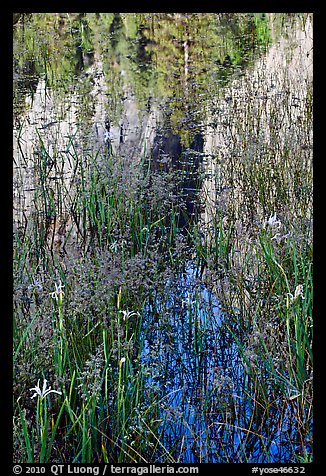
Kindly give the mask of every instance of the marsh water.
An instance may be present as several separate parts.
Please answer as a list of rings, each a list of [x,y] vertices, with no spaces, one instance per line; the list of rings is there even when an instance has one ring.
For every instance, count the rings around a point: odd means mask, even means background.
[[[76,205],[85,169],[105,174],[105,160],[124,162],[130,168],[144,168],[160,188],[166,185],[157,178],[172,173],[179,184],[169,190],[184,205],[175,211],[172,220],[162,220],[179,243],[169,255],[172,263],[179,263],[174,269],[164,269],[146,295],[142,318],[144,341],[139,360],[145,371],[144,391],[148,398],[159,398],[160,413],[156,413],[158,449],[169,448],[170,462],[272,462],[293,461],[293,455],[310,451],[310,443],[300,440],[292,427],[291,412],[283,404],[284,414],[280,420],[274,407],[267,418],[278,423],[262,430],[259,424],[259,410],[248,428],[252,405],[245,390],[247,364],[239,351],[234,315],[241,315],[242,302],[231,301],[233,319],[229,319],[230,305],[220,294],[222,287],[225,296],[230,285],[222,268],[214,275],[199,251],[210,245],[204,237],[212,225],[212,210],[220,209],[220,227],[225,231],[225,213],[231,201],[234,215],[239,217],[236,246],[232,256],[234,267],[238,265],[237,256],[245,252],[249,237],[276,210],[285,219],[281,196],[266,187],[266,197],[258,200],[243,189],[241,173],[236,179],[225,170],[226,162],[236,170],[241,161],[245,161],[248,173],[254,173],[255,164],[270,153],[276,161],[279,151],[285,146],[295,154],[299,151],[308,170],[312,157],[312,132],[300,127],[307,119],[307,99],[311,93],[312,69],[312,16],[308,14],[135,14],[131,13],[23,14],[14,26],[14,235],[22,239],[46,220],[52,227],[46,239],[56,268],[62,266],[68,276],[71,263],[94,251],[94,239],[86,233]],[[123,237],[117,233],[108,244],[112,253],[123,248]],[[135,263],[132,270],[146,281],[147,269]],[[306,228],[311,230],[311,210],[307,204],[305,215]],[[148,238],[149,223],[144,223],[139,232]],[[282,124],[276,138],[274,124],[277,119]],[[38,205],[41,196],[47,205],[44,210]],[[257,276],[246,276],[253,286]],[[123,437],[131,445],[126,431]]]

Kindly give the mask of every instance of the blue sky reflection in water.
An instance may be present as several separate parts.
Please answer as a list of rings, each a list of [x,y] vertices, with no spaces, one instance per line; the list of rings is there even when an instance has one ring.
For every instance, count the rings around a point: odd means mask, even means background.
[[[289,439],[294,439],[291,427],[291,413],[285,417],[280,427],[273,422],[274,431],[270,434],[258,427],[248,430],[248,420],[252,418],[252,408],[255,403],[252,396],[248,395],[245,383],[246,376],[246,363],[235,340],[231,329],[228,329],[228,314],[221,310],[221,306],[217,298],[196,275],[196,267],[189,261],[185,270],[167,280],[165,292],[158,296],[146,306],[146,314],[143,322],[145,339],[141,361],[151,369],[147,378],[145,386],[156,390],[155,394],[159,398],[161,411],[158,418],[164,428],[163,443],[170,447],[176,439],[183,441],[179,457],[181,461],[194,462],[212,461],[216,463],[247,459],[252,462],[264,462],[275,463],[287,460],[293,449],[287,447]],[[262,455],[267,449],[267,456],[262,460]],[[209,447],[205,443],[206,437],[209,441]],[[274,419],[272,410],[270,418]],[[162,323],[162,315],[166,317]]]

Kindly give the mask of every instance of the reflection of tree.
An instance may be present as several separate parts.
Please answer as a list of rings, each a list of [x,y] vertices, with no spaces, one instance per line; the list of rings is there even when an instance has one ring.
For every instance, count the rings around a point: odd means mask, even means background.
[[[45,76],[49,86],[65,91],[76,77],[83,74],[83,81],[87,83],[87,67],[92,63],[94,55],[101,59],[107,84],[108,112],[112,121],[118,123],[122,112],[122,103],[126,87],[131,86],[137,98],[140,109],[147,109],[149,97],[153,97],[167,109],[171,109],[170,114],[171,126],[180,134],[183,144],[189,144],[204,117],[204,105],[207,97],[217,93],[219,88],[227,83],[234,71],[247,65],[254,59],[259,45],[267,45],[269,41],[269,17],[263,14],[177,14],[155,13],[145,14],[123,13],[95,13],[71,14],[35,13],[28,18],[23,28],[15,27],[14,55],[17,60],[17,71],[23,71],[31,61],[36,76]]]
[[[183,144],[188,144],[194,133],[198,131],[198,123],[203,119],[204,109],[201,105],[205,103],[207,96],[216,93],[218,88],[226,83],[237,67],[243,67],[253,59],[256,51],[256,45],[269,42],[267,17],[247,14],[149,14],[142,16],[140,25],[138,30],[141,36],[143,52],[141,67],[137,68],[143,78],[146,73],[150,73],[151,81],[147,81],[145,94],[151,94],[160,101],[164,102],[168,101],[168,107],[172,108],[170,119],[173,128],[181,135]],[[258,30],[264,32],[264,36],[257,37]],[[132,61],[139,64],[137,56]],[[257,25],[266,27],[258,29]],[[137,70],[133,69],[134,77]],[[135,82],[139,85],[139,79]],[[139,87],[138,93],[142,91]]]
[[[75,47],[76,35],[79,31],[79,19],[78,15],[69,16],[62,14],[36,13],[26,18],[25,22],[14,28],[14,55],[18,60],[20,68],[23,68],[25,62],[29,61],[33,61],[38,75],[42,76],[46,75],[50,87],[56,81],[71,79],[75,72],[77,59],[75,55]]]
[[[81,34],[81,18],[80,14],[35,13],[23,18],[14,28],[13,34],[14,40],[14,90],[15,98],[21,98],[20,102],[24,102],[24,94],[36,91],[36,86],[40,78],[46,79],[47,86],[55,89],[58,94],[65,96],[69,88],[73,88],[73,83],[83,68],[85,59],[80,48],[82,41]]]
[[[93,40],[95,51],[97,58],[101,59],[107,90],[107,112],[112,124],[118,125],[123,109],[123,105],[124,95],[123,86],[125,82],[124,75],[127,73],[125,67],[128,62],[128,46],[126,36],[126,28],[120,13],[113,14],[102,13],[97,15],[93,14],[86,14],[86,16]]]

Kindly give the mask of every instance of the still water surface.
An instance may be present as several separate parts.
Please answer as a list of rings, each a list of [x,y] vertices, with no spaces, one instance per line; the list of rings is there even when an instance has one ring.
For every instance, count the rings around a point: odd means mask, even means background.
[[[199,232],[210,226],[212,208],[232,194],[234,202],[239,204],[239,214],[247,212],[242,206],[243,191],[240,185],[224,181],[223,162],[232,153],[236,155],[238,143],[248,142],[248,161],[266,150],[273,141],[269,128],[275,114],[283,114],[283,131],[279,140],[310,150],[312,137],[297,137],[298,126],[305,115],[305,102],[312,76],[312,20],[310,16],[293,20],[272,14],[35,14],[33,23],[28,16],[14,29],[14,230],[24,230],[28,225],[28,218],[36,213],[35,198],[39,192],[35,177],[35,164],[38,160],[46,163],[46,181],[61,215],[68,214],[80,176],[76,173],[76,157],[92,157],[98,153],[121,157],[127,162],[143,163],[148,159],[156,170],[173,169],[182,179],[181,195],[186,202],[187,213],[178,219],[180,233],[186,235],[189,224],[197,223]],[[246,439],[248,460],[257,462],[264,437],[258,442],[241,427],[245,424],[248,401],[241,391],[244,377],[243,365],[231,332],[220,333],[221,323],[227,318],[216,295],[204,285],[190,249],[184,271],[166,281],[164,295],[152,296],[148,301],[144,323],[146,337],[142,359],[153,367],[146,384],[162,395],[162,421],[167,429],[163,442],[168,446],[180,433],[179,428],[183,427],[184,450],[179,454],[180,462],[227,461],[229,456],[221,454],[221,448],[233,447],[234,460],[241,459],[242,443]],[[282,449],[282,427],[267,439],[270,462],[287,460],[287,448]],[[235,399],[229,424],[213,412],[223,407],[224,395],[231,392]],[[72,229],[64,250],[73,254],[81,245],[77,230]],[[252,221],[264,219],[265,210],[257,209]],[[248,126],[248,103],[253,113],[250,118],[258,123]],[[232,124],[234,116],[243,126],[242,132]],[[253,128],[260,131],[254,137],[250,132]],[[156,318],[165,315],[164,325]],[[211,444],[207,447],[204,440],[209,437]],[[282,425],[289,425],[285,418]]]

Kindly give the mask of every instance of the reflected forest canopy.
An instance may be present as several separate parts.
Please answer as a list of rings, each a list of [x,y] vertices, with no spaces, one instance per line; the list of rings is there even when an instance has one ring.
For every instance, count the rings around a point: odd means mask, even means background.
[[[14,461],[18,463],[309,463],[313,461],[312,378],[313,238],[312,234],[313,14],[302,13],[15,13],[13,17],[13,142],[14,416]]]

